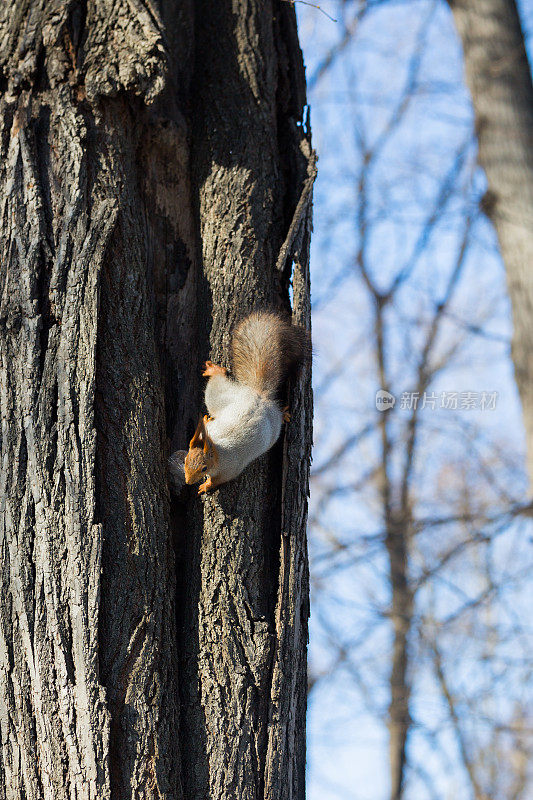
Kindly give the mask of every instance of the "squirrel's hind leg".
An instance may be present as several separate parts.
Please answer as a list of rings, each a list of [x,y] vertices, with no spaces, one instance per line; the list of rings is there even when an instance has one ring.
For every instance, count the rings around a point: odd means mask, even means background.
[[[205,369],[201,375],[210,377],[216,375],[221,375],[225,376],[227,373],[227,369],[208,360],[205,363]]]

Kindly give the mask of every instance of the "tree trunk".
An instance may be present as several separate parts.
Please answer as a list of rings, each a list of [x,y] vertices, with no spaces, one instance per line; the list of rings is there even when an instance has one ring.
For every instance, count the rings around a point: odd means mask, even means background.
[[[227,362],[230,325],[252,307],[288,307],[289,282],[293,285],[293,320],[309,326],[308,248],[314,163],[304,122],[305,84],[293,9],[286,3],[124,3],[119,0],[11,0],[0,7],[0,347],[2,434],[0,561],[0,800],[92,800],[303,797],[308,587],[305,529],[311,431],[310,377],[307,369],[289,385],[292,420],[281,442],[238,480],[201,501],[188,489],[169,503],[166,464],[170,446],[185,446],[201,410],[200,362],[209,356]]]
[[[404,789],[408,740],[411,727],[410,704],[411,691],[409,669],[409,642],[413,621],[413,598],[408,579],[409,560],[408,555],[408,526],[406,522],[398,523],[392,518],[387,521],[386,545],[389,558],[389,569],[391,589],[391,618],[394,629],[390,678],[389,726],[389,753],[391,788],[390,795],[391,800],[402,800]]]
[[[475,111],[480,163],[486,173],[489,188],[482,205],[495,226],[507,274],[508,287],[512,305],[514,328],[512,352],[517,382],[521,397],[527,438],[529,475],[533,486],[533,189],[533,85],[518,13],[514,0],[450,0],[454,17],[463,45],[467,82],[471,92]]]

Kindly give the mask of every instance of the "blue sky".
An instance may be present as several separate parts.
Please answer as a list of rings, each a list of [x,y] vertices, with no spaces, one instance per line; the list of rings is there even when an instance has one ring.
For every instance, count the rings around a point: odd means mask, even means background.
[[[421,347],[436,306],[445,292],[465,240],[468,245],[452,301],[435,342],[433,363],[453,349],[452,358],[430,387],[440,399],[443,391],[498,392],[495,410],[427,409],[421,416],[422,429],[415,461],[416,508],[420,517],[446,516],[467,497],[483,517],[526,497],[524,434],[510,356],[511,318],[503,268],[493,228],[478,210],[486,179],[477,166],[471,103],[464,82],[461,50],[447,4],[420,1],[379,3],[361,19],[355,36],[321,79],[315,78],[326,53],[343,36],[342,12],[352,21],[356,4],[321,3],[336,23],[312,6],[297,5],[300,33],[306,63],[314,143],[319,155],[312,254],[315,408],[315,469],[320,468],[348,436],[376,423],[375,394],[379,387],[371,334],[372,306],[355,263],[362,257],[377,287],[386,289],[403,268],[410,271],[386,317],[391,389],[398,399],[391,427],[398,443],[396,470],[400,475],[407,411],[400,409],[401,394],[413,390]],[[343,455],[336,467],[314,478],[311,504],[310,546],[313,581],[310,655],[311,673],[320,676],[310,695],[308,793],[309,800],[382,800],[388,793],[386,709],[390,629],[385,614],[389,598],[386,557],[382,545],[379,494],[370,474],[379,454],[379,442],[373,430]],[[418,593],[417,613],[424,621],[430,610],[441,627],[448,676],[458,696],[465,733],[479,758],[489,759],[496,746],[488,744],[496,722],[507,723],[514,707],[532,701],[523,677],[529,675],[525,655],[532,644],[528,608],[531,527],[526,522],[490,523],[489,542],[469,549]],[[415,725],[408,749],[413,768],[408,774],[406,800],[471,797],[471,790],[421,636],[413,636],[413,713]],[[420,534],[412,551],[412,575],[420,574],[466,533],[460,526],[450,525]],[[468,602],[484,591],[488,574],[501,588],[493,598],[469,611]],[[533,2],[522,5],[526,31],[533,35]],[[497,764],[504,780],[502,761],[507,743],[498,740]],[[361,185],[363,151],[374,153]],[[387,132],[395,110],[400,109],[400,123]],[[402,102],[408,82],[415,88],[404,107]],[[338,667],[339,643],[348,655]],[[431,225],[432,208],[444,209]]]

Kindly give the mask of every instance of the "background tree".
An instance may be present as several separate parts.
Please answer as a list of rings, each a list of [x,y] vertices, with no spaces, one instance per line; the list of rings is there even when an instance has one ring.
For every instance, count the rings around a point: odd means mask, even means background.
[[[475,111],[479,161],[486,173],[488,189],[483,199],[483,208],[495,226],[507,274],[507,283],[513,310],[513,356],[516,378],[521,397],[528,442],[529,473],[533,482],[533,279],[531,268],[533,261],[533,92],[533,81],[520,19],[515,0],[449,0],[463,47],[466,77]]]
[[[300,9],[300,29],[307,59],[314,131],[320,158],[312,257],[316,427],[310,521],[312,591],[309,740],[309,799],[345,800],[526,797],[532,786],[530,713],[531,635],[528,607],[531,523],[527,518],[524,442],[510,356],[511,325],[504,273],[492,227],[479,208],[487,186],[477,163],[473,113],[462,77],[462,56],[448,5],[415,1],[398,3],[330,2],[324,8],[338,23],[329,23],[312,9]],[[376,409],[376,391],[387,390],[397,398],[393,411]],[[486,403],[495,391],[495,405]]]
[[[238,480],[204,502],[184,496],[169,505],[166,462],[170,447],[185,446],[200,413],[200,364],[207,356],[226,360],[231,323],[255,306],[287,306],[291,283],[294,321],[309,326],[308,256],[313,158],[304,117],[305,84],[293,10],[287,3],[124,3],[111,0],[51,2],[12,0],[0,8],[0,307],[1,407],[2,411],[0,677],[0,797],[4,800],[82,798],[304,798],[304,725],[308,590],[305,532],[311,422],[309,375],[291,384],[292,423],[282,443]]]

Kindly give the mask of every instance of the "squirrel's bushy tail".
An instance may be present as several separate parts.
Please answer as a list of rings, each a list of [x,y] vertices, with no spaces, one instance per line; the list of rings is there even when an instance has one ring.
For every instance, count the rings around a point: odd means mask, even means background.
[[[311,354],[310,338],[307,331],[293,325],[281,315],[275,312],[268,311],[252,313],[237,324],[232,337],[232,359],[233,373],[238,381],[251,387],[268,398],[274,398],[291,367]]]

